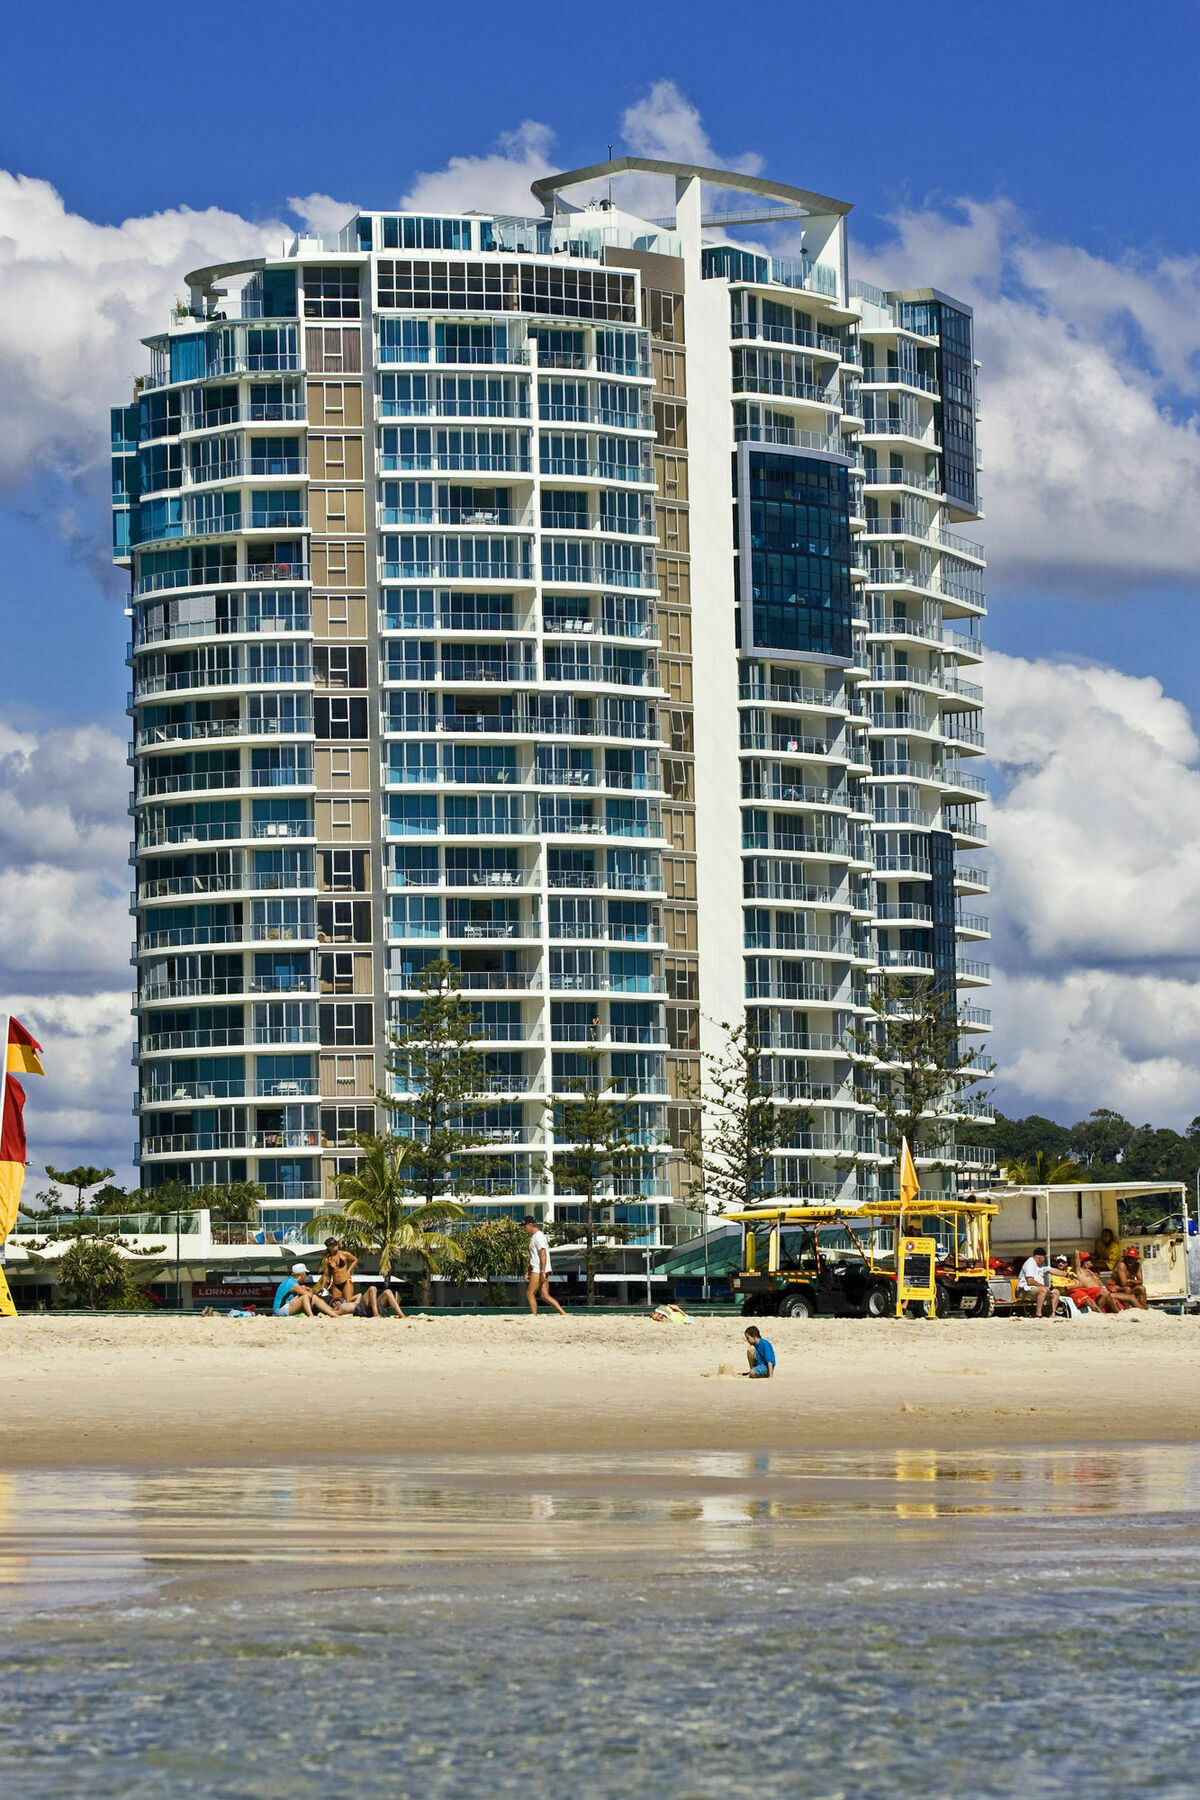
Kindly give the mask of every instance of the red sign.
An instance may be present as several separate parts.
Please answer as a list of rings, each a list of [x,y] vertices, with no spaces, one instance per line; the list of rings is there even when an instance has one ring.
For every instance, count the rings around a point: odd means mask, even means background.
[[[249,1283],[221,1283],[217,1284],[194,1284],[192,1288],[192,1301],[205,1303],[222,1302],[237,1305],[255,1305],[273,1300],[277,1284]]]

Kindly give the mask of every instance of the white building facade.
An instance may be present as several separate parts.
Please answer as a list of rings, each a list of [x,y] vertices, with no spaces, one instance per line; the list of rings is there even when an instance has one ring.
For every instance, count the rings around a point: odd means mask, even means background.
[[[645,1156],[609,1195],[613,1221],[641,1242],[667,1242],[689,1230],[683,1143],[705,1051],[721,1048],[720,1021],[748,1020],[763,1050],[763,1075],[808,1115],[776,1160],[776,1193],[846,1203],[895,1184],[871,1095],[878,1070],[853,1045],[878,970],[920,972],[955,994],[962,1033],[985,1033],[979,862],[981,552],[957,527],[979,515],[971,312],[938,292],[885,294],[849,281],[844,204],[756,178],[629,159],[536,183],[539,216],[358,214],[335,240],[300,239],[276,256],[196,271],[131,405],[113,411],[116,556],[130,573],[139,1154],[142,1185],[252,1179],[266,1184],[268,1222],[289,1225],[331,1199],[360,1132],[385,1125],[389,1035],[417,1004],[414,976],[435,957],[454,963],[487,1059],[486,1168],[463,1197],[474,1217],[500,1211],[571,1222],[579,1198],[555,1192],[555,1104],[599,1050],[606,1087],[622,1095]],[[672,181],[676,212],[666,224],[625,213],[607,196],[630,173]],[[788,224],[802,254],[783,260],[728,240],[738,225]],[[921,1179],[952,1188],[971,1159],[948,1146]],[[705,218],[705,193],[746,197],[750,211]]]

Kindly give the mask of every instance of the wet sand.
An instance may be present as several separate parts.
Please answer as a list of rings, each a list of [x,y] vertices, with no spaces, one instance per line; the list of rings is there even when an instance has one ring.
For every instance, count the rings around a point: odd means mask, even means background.
[[[654,1324],[647,1316],[572,1316],[315,1321],[184,1317],[28,1317],[0,1320],[0,1368],[4,1376],[0,1468],[108,1465],[231,1464],[414,1453],[662,1450],[1179,1442],[1200,1438],[1200,1319],[1152,1314],[1072,1321],[770,1321],[780,1369],[771,1383],[734,1379],[745,1363],[740,1322],[732,1316],[680,1326]]]

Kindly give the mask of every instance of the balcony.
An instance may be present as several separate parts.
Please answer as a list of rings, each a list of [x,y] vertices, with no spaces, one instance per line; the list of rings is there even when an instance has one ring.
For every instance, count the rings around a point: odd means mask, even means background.
[[[914,370],[903,371],[896,366],[870,365],[863,364],[862,386],[875,386],[898,385],[908,387],[935,398],[940,397],[940,390],[935,380]]]
[[[835,790],[828,787],[768,782],[742,782],[742,800],[761,800],[849,810],[865,810],[859,799],[851,796],[844,790]]]
[[[849,697],[841,690],[831,692],[825,689],[802,686],[781,685],[764,682],[742,682],[739,687],[739,700],[743,702],[771,703],[815,709],[824,712],[846,712]]]
[[[859,354],[836,337],[806,329],[764,324],[752,325],[744,322],[734,324],[730,335],[736,341],[760,341],[818,350],[841,361],[859,362]]]
[[[223,1151],[239,1151],[320,1150],[320,1133],[314,1129],[259,1132],[199,1132],[142,1137],[141,1148],[142,1155],[174,1155]]]
[[[896,969],[920,972],[933,972],[935,968],[935,961],[932,953],[921,950],[896,950],[880,947],[877,952],[877,961],[880,967],[886,970]]]
[[[843,997],[838,989],[826,984],[779,981],[758,981],[748,980],[745,984],[745,998],[752,1000],[780,1000],[795,1001],[800,1000],[830,1004],[836,1003],[841,1004]]]
[[[458,582],[465,581],[482,581],[529,585],[533,582],[533,564],[527,559],[518,561],[486,558],[470,561],[456,559],[446,561],[380,561],[380,579],[387,581],[409,580]]]
[[[938,477],[906,469],[874,468],[863,465],[863,475],[865,486],[905,486],[921,492],[939,495],[941,491],[941,483]]]
[[[531,528],[532,522],[526,509],[461,507],[390,507],[381,505],[377,508],[378,522],[382,527],[428,527],[440,525],[482,527],[520,527]]]
[[[845,444],[840,434],[836,435],[798,428],[767,426],[750,422],[735,423],[734,441],[760,443],[798,449],[816,450],[828,454],[845,455]]]
[[[664,977],[657,973],[646,976],[616,976],[598,972],[578,973],[552,973],[549,980],[550,991],[565,992],[599,992],[653,994],[666,997]]]
[[[540,460],[540,472],[543,477],[598,480],[608,483],[653,487],[656,479],[654,469],[633,463],[604,461],[588,458],[554,458],[543,455]]]

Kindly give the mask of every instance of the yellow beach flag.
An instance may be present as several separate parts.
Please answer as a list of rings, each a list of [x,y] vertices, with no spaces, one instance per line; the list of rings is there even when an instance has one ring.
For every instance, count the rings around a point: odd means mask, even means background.
[[[23,1116],[25,1093],[14,1072],[44,1074],[39,1054],[41,1047],[21,1023],[10,1016],[0,1015],[1,1040],[6,1044],[6,1062],[0,1099],[0,1251],[16,1221],[26,1168],[26,1142]]]
[[[907,1209],[916,1201],[919,1191],[919,1182],[907,1137],[902,1139],[899,1177],[899,1189],[902,1208]]]

